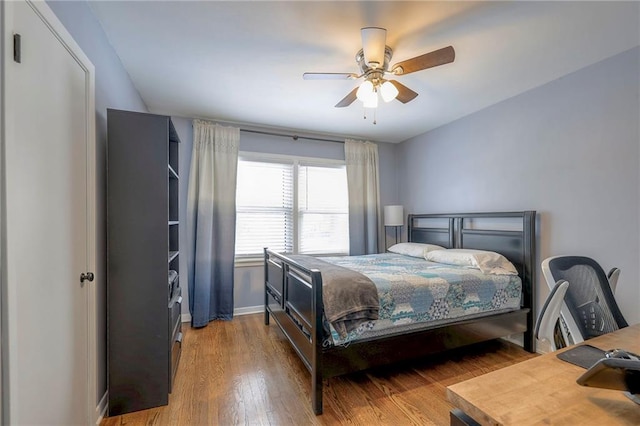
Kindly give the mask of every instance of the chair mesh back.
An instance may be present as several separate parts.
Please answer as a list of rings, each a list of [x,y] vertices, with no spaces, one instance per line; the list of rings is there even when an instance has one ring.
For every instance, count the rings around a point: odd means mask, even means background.
[[[569,287],[565,297],[565,302],[573,318],[580,330],[584,340],[614,331],[628,325],[617,306],[606,276],[599,264],[592,259],[586,257],[572,256],[553,258],[549,263],[549,267],[555,281],[563,279],[569,281]]]

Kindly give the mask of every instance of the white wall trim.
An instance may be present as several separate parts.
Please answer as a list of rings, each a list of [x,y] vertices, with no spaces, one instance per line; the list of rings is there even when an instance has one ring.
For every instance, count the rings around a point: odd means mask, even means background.
[[[548,353],[553,352],[553,351],[550,344],[545,340],[537,340],[536,348],[536,352],[539,354],[544,354]]]
[[[260,161],[267,162],[272,161],[280,163],[286,163],[308,165],[315,165],[327,167],[333,166],[338,167],[346,165],[346,161],[319,157],[308,157],[284,154],[277,154],[257,152],[247,151],[240,151],[238,155],[239,159],[251,161]]]
[[[235,268],[254,267],[264,267],[264,257],[259,257],[261,258],[236,258],[235,261],[234,266]]]
[[[499,339],[509,342],[518,346],[523,347],[524,345],[524,337],[522,333],[505,336]],[[544,354],[550,352],[551,352],[550,347],[546,341],[536,340],[536,353],[540,354]]]
[[[108,401],[108,389],[104,394],[103,396],[96,407],[96,416],[95,414],[96,421],[95,425],[99,425],[103,419],[105,417],[108,406],[107,407]]]
[[[255,306],[252,306],[239,308],[235,308],[234,310],[234,314],[235,316],[239,316],[258,313],[263,313],[264,311],[264,305],[259,305]]]
[[[237,308],[234,309],[234,316],[239,316],[260,313],[264,313],[264,305],[256,305],[258,306],[253,306]],[[182,313],[181,316],[181,321],[184,323],[191,323],[191,315],[188,313]]]
[[[4,293],[6,288],[6,280],[4,272],[6,263],[5,249],[6,245],[5,236],[6,232],[4,218],[5,214],[4,171],[0,169],[0,342],[4,342],[6,338],[4,327],[6,322],[4,316],[6,309],[3,307],[6,296]],[[3,396],[9,394],[4,390],[9,387],[5,383],[6,369],[7,367],[4,352],[6,351],[6,344],[3,345],[5,348],[0,347],[0,423],[5,424],[8,420],[8,416],[5,418],[5,406],[8,406],[8,399]],[[0,32],[0,111],[6,111],[5,104],[4,88],[5,80],[4,73],[5,65],[5,38],[7,34],[3,29]],[[5,124],[4,126],[5,114],[0,112],[0,165],[4,170]],[[5,21],[4,15],[5,2],[0,2],[0,26],[4,27],[9,23]]]

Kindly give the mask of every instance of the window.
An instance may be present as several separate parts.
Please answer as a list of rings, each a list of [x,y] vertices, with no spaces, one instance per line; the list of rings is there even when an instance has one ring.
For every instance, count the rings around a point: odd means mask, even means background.
[[[345,165],[341,162],[317,159],[298,159],[282,156],[271,156],[245,153],[240,155],[238,166],[238,176],[236,202],[237,219],[236,230],[236,258],[253,258],[262,256],[264,246],[283,253],[309,254],[347,254],[349,249],[348,226],[348,200]]]
[[[293,230],[293,164],[288,164],[240,160],[238,164],[238,173],[236,199],[236,257],[260,255],[267,246],[281,252],[292,253],[294,237]]]
[[[348,200],[346,180],[346,171],[344,166],[336,167],[300,165],[298,167],[298,221],[300,230],[299,235],[299,253],[321,254],[334,253],[347,254],[349,245],[348,212]]]

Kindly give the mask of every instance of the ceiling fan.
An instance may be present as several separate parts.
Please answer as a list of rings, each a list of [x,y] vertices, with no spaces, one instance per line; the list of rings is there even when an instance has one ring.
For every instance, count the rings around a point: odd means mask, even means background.
[[[347,107],[357,99],[361,100],[366,108],[376,108],[378,104],[378,92],[386,103],[396,98],[403,103],[411,102],[419,94],[395,80],[387,80],[386,76],[400,76],[452,62],[455,58],[455,52],[452,46],[445,47],[398,63],[390,67],[389,63],[393,54],[392,49],[386,45],[386,29],[377,27],[366,27],[361,29],[362,47],[355,56],[356,61],[362,73],[304,73],[302,78],[306,80],[329,79],[357,79],[363,77],[365,81],[358,87],[354,88],[351,92],[335,105],[335,107]]]

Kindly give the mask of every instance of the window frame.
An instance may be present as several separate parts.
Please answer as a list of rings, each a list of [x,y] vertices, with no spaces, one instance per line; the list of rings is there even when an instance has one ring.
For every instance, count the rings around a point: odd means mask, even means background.
[[[346,160],[341,160],[324,158],[296,156],[283,154],[262,153],[258,152],[240,151],[238,155],[238,161],[245,160],[245,161],[268,162],[286,164],[291,164],[293,167],[293,223],[293,253],[297,254],[300,247],[299,222],[299,196],[298,192],[299,178],[299,166],[321,167],[334,168],[346,167]],[[249,266],[259,266],[263,264],[263,256],[254,256],[240,257],[234,256],[236,267]],[[337,256],[348,255],[348,246],[346,253],[327,253],[316,256]]]

